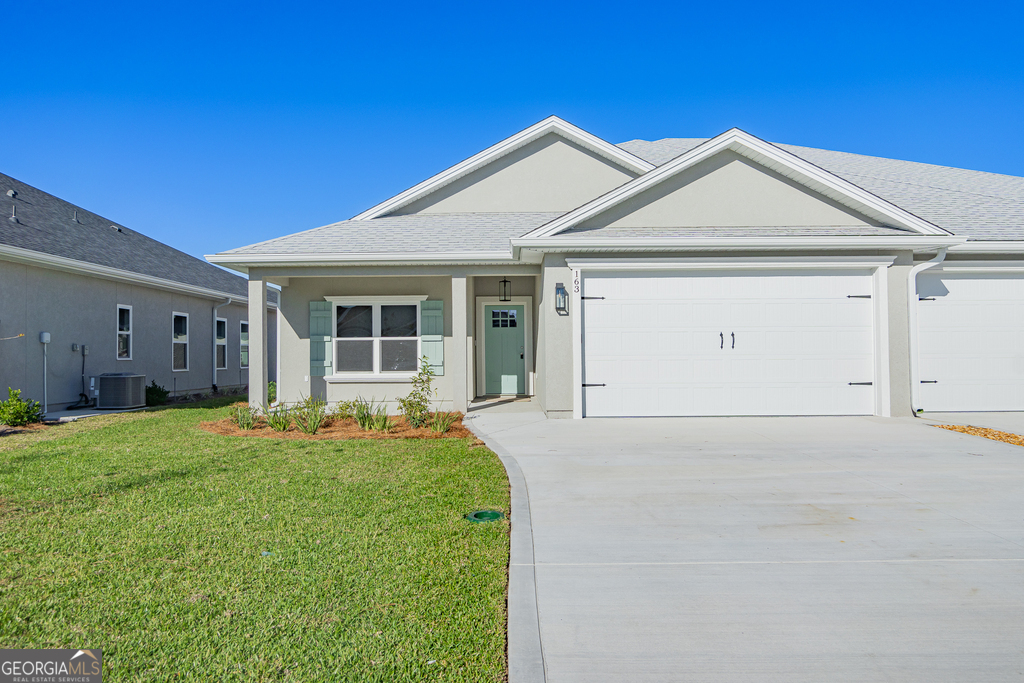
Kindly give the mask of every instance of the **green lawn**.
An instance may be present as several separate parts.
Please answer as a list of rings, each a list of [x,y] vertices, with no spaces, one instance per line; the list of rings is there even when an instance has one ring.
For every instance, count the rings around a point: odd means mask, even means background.
[[[484,447],[470,448],[467,440],[311,442],[216,436],[195,428],[200,421],[225,417],[224,401],[153,412],[104,416],[39,433],[0,437],[0,648],[102,647],[106,680],[165,680],[178,677],[208,680],[505,681],[505,602],[508,554],[508,523],[470,524],[462,515],[479,508],[509,509],[508,483],[498,458]]]

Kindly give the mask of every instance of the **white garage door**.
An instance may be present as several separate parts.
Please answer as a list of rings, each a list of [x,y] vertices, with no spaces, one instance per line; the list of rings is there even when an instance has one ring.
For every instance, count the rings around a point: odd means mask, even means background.
[[[983,275],[975,273],[953,274],[939,272],[923,272],[918,278],[918,293],[922,300],[918,303],[920,407],[927,411],[1024,411],[1024,279],[1019,275],[1001,274]]]
[[[582,285],[584,415],[591,416],[804,415],[870,414],[874,412],[872,319],[871,276],[867,271],[820,272],[806,271],[705,272],[657,274],[616,272],[585,274]]]

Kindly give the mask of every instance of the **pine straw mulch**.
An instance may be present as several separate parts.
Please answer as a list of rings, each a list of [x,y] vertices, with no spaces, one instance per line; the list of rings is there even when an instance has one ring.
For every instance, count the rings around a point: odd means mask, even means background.
[[[9,436],[32,432],[44,431],[56,425],[56,423],[33,423],[26,425],[17,427],[13,427],[0,423],[0,437]]]
[[[433,432],[430,428],[413,428],[400,416],[392,418],[396,424],[396,429],[388,433],[361,430],[353,418],[337,419],[328,419],[318,432],[312,435],[303,433],[293,424],[284,432],[275,431],[261,421],[251,430],[241,430],[230,418],[200,423],[199,428],[211,433],[220,435],[280,439],[319,440],[336,440],[369,439],[375,440],[408,439],[476,438],[462,423],[461,414],[446,433]]]
[[[939,428],[981,437],[1002,442],[1024,447],[1024,436],[992,429],[972,426],[968,425],[933,425]]]

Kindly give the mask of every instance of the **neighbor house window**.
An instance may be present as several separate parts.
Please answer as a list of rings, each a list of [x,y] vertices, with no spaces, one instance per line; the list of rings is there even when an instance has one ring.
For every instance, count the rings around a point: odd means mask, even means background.
[[[249,326],[247,322],[244,321],[240,323],[240,368],[248,368],[249,364]]]
[[[188,314],[180,313],[173,313],[172,332],[172,371],[187,371],[189,362],[188,343]]]
[[[394,300],[375,302],[371,300],[365,302],[351,301],[347,298],[335,302],[334,373],[338,375],[355,373],[376,375],[395,373],[413,374],[418,370],[420,354],[419,325],[419,298],[395,297]]]
[[[227,368],[226,359],[226,353],[227,341],[226,336],[227,320],[222,318],[216,318],[216,369],[221,370]]]
[[[117,356],[118,360],[132,360],[132,307],[125,305],[117,305]]]

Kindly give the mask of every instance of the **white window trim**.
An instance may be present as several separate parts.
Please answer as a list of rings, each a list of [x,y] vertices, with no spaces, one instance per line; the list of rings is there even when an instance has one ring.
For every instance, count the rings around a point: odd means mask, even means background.
[[[190,327],[189,314],[180,312],[172,311],[172,353],[171,362],[172,372],[188,372],[190,367]],[[174,339],[174,317],[181,316],[186,319],[186,338],[184,342],[179,342]],[[183,344],[186,346],[185,357],[185,369],[174,369],[174,344]]]
[[[239,323],[239,368],[243,370],[249,370],[249,364],[242,365],[242,361],[243,355],[241,351],[244,345],[246,351],[245,357],[248,357],[249,344],[248,340],[243,343],[242,338],[242,326],[244,325],[248,327],[248,320],[241,320]],[[249,330],[247,329],[245,334],[249,335]]]
[[[123,334],[128,334],[128,357],[123,358],[118,355],[119,343],[115,344],[115,356],[118,361],[131,361],[133,358],[133,326],[134,322],[133,309],[131,305],[127,305],[117,304],[117,319],[115,325],[116,337],[116,341],[119,342],[119,337]],[[129,310],[129,328],[127,332],[120,331],[120,309]]]
[[[335,373],[324,378],[328,382],[338,382],[357,383],[406,382],[416,375],[419,370],[422,355],[421,310],[420,303],[429,297],[426,295],[387,295],[383,296],[325,296],[324,299],[332,303],[332,334],[331,343],[332,363]],[[381,305],[416,305],[416,314],[417,370],[409,372],[380,372],[380,342],[384,340],[407,340],[411,337],[393,337],[385,338],[380,336],[381,312]],[[372,306],[372,337],[365,338],[373,341],[373,353],[372,372],[350,372],[340,373],[336,371],[338,342],[342,339],[357,339],[336,337],[337,313],[338,306],[358,306]]]
[[[216,370],[227,370],[227,319],[218,317],[215,320],[214,336],[215,340],[215,346],[224,346],[224,366],[216,366]],[[217,340],[217,334],[216,323],[224,322],[225,335],[223,341]],[[216,352],[214,360],[216,361]]]

